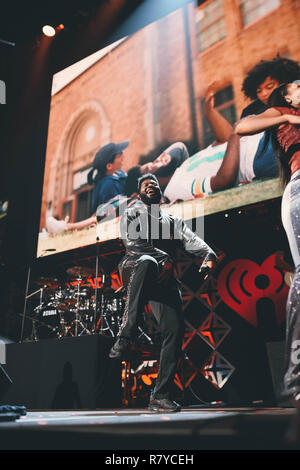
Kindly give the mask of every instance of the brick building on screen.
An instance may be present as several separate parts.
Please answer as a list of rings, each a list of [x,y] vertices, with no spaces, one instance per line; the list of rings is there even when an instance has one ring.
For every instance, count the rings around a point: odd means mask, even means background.
[[[62,218],[69,214],[71,221],[80,220],[90,215],[89,210],[91,187],[87,185],[86,176],[97,150],[109,141],[117,142],[129,139],[131,144],[125,151],[124,171],[140,162],[141,155],[145,159],[158,155],[163,146],[178,141],[185,141],[191,154],[212,142],[213,135],[201,111],[205,90],[212,81],[217,80],[216,107],[233,123],[247,103],[241,91],[242,83],[247,71],[262,59],[270,59],[279,54],[300,61],[299,41],[300,3],[296,0],[267,0],[263,2],[244,0],[210,0],[195,8],[193,3],[148,26],[97,55],[90,62],[75,66],[61,78],[61,73],[54,77],[53,94],[51,104],[41,216],[41,230],[45,225],[46,214],[51,212],[55,217]]]

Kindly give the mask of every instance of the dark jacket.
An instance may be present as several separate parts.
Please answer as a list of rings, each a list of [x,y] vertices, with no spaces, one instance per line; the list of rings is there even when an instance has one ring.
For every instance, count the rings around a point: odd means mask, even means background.
[[[217,257],[214,251],[198,236],[194,233],[180,217],[171,215],[160,209],[158,213],[153,215],[145,205],[141,204],[127,209],[122,217],[120,226],[122,239],[126,249],[126,253],[119,266],[122,279],[122,272],[125,268],[131,270],[135,265],[137,259],[143,255],[148,255],[156,259],[161,267],[166,262],[170,261],[174,264],[175,260],[176,248],[180,246],[188,252],[203,260],[203,262],[211,260],[216,261]]]

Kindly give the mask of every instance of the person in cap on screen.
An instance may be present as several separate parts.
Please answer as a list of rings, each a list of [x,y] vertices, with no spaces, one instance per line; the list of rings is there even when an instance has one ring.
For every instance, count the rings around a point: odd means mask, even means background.
[[[92,168],[88,174],[88,183],[93,186],[91,209],[91,216],[81,221],[72,223],[68,222],[68,219],[62,220],[58,220],[52,216],[47,218],[46,225],[48,232],[56,234],[69,230],[79,230],[97,223],[96,211],[99,206],[112,202],[111,209],[114,210],[113,206],[118,205],[118,201],[113,200],[119,195],[130,197],[138,193],[137,182],[140,177],[146,173],[151,172],[157,176],[162,189],[164,189],[170,180],[174,172],[185,160],[189,158],[189,153],[184,143],[180,142],[176,142],[168,147],[153,161],[130,168],[127,174],[122,168],[124,157],[123,151],[128,147],[129,141],[127,140],[120,143],[111,142],[101,147],[94,157]]]
[[[93,185],[91,211],[93,215],[96,211],[98,206],[106,202],[115,196],[123,193],[127,176],[122,167],[124,157],[123,152],[129,145],[129,140],[119,143],[111,142],[103,146],[96,154],[93,162],[93,166],[91,170],[88,174],[88,183]],[[97,172],[95,176],[93,176],[96,170]]]
[[[151,172],[157,176],[162,190],[166,186],[175,171],[189,156],[186,146],[181,142],[177,142],[171,145],[165,150],[152,162],[150,162],[130,168],[126,174],[122,167],[124,157],[123,152],[129,144],[129,140],[118,144],[110,143],[101,148],[97,153],[94,159],[92,170],[88,173],[88,180],[89,184],[94,184],[92,199],[92,213],[95,213],[99,205],[105,203],[117,195],[122,194],[129,196],[138,192],[137,183],[138,179],[144,174]],[[98,171],[94,179],[93,176],[96,169]]]
[[[79,230],[97,223],[96,213],[97,207],[101,204],[106,202],[118,194],[121,194],[123,191],[127,175],[121,168],[123,161],[123,151],[129,146],[129,140],[119,143],[110,142],[99,149],[94,158],[92,168],[88,174],[87,179],[88,183],[94,186],[92,191],[91,216],[81,221],[72,223],[68,221],[68,217],[64,220],[58,220],[52,216],[46,218],[46,225],[48,232],[56,234],[64,231],[73,230]]]

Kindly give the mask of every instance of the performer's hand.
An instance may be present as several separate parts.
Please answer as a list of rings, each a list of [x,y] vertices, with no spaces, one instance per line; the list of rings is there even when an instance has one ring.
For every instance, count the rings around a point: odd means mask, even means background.
[[[207,279],[209,274],[214,270],[216,266],[216,262],[212,261],[207,261],[201,265],[198,272],[206,274],[204,276],[204,280],[206,280]]]

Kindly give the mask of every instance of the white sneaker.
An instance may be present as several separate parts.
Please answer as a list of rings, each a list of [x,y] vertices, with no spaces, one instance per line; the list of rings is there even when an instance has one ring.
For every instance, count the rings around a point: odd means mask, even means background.
[[[67,222],[64,220],[58,220],[51,216],[47,218],[46,223],[46,227],[49,233],[56,234],[62,233],[62,232],[67,230]]]

